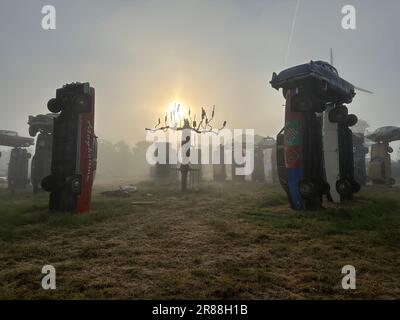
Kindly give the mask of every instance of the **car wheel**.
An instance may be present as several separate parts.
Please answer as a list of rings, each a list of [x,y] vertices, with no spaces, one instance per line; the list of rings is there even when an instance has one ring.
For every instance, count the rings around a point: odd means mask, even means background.
[[[35,126],[30,126],[29,129],[29,134],[31,137],[35,137],[38,131],[38,128]]]
[[[301,181],[299,184],[299,192],[301,196],[305,199],[310,199],[314,198],[317,192],[317,190],[316,186],[313,182],[305,181]]]
[[[56,188],[56,181],[53,175],[51,175],[46,177],[41,181],[41,185],[42,189],[48,192],[51,192],[55,190]]]
[[[357,124],[358,120],[357,116],[353,114],[351,114],[347,116],[346,125],[349,127],[351,127]]]
[[[348,117],[348,111],[347,107],[342,105],[331,110],[329,113],[328,117],[330,122],[335,123],[345,123]]]
[[[82,181],[81,176],[76,176],[71,179],[70,184],[71,192],[76,195],[82,194],[81,193],[82,189]]]
[[[394,152],[393,148],[392,147],[388,147],[387,153],[388,152],[390,154]]]
[[[350,194],[352,190],[352,187],[350,183],[346,180],[338,180],[336,184],[336,189],[339,194],[344,196]]]
[[[58,100],[54,98],[48,101],[47,107],[50,112],[54,113],[58,113],[60,112],[62,108]]]
[[[389,185],[393,186],[394,185],[396,184],[396,180],[394,178],[390,178],[389,181]]]

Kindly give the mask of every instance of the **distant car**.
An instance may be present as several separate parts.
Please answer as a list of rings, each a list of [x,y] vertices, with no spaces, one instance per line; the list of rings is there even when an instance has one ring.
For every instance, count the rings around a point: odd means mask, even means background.
[[[17,132],[8,130],[0,130],[0,145],[4,146],[13,147],[28,147],[34,145],[34,139],[30,138],[24,137],[19,136]]]
[[[365,139],[363,133],[353,133],[354,160],[354,176],[356,181],[362,186],[366,186],[367,182],[366,157],[370,149],[365,145]]]
[[[31,166],[31,183],[33,188],[33,192],[37,193],[42,190],[41,185],[41,181],[47,176],[51,173],[52,147],[52,135],[48,134],[39,134],[37,138],[34,157],[32,157]]]
[[[380,128],[376,130],[371,134],[367,136],[367,138],[376,142],[390,142],[400,140],[400,127],[390,126],[386,126]]]
[[[373,184],[379,184],[394,185],[396,182],[392,176],[391,165],[391,158],[390,154],[393,150],[392,149],[387,142],[383,143],[382,142],[371,145],[371,158],[369,168],[369,177]]]
[[[271,137],[261,137],[261,139],[255,143],[254,150],[254,168],[252,174],[252,181],[265,182],[269,177],[269,180],[273,180],[276,170],[274,170],[274,165],[273,167],[272,162],[276,162],[274,157],[276,146],[276,140]]]
[[[31,162],[31,183],[33,188],[33,192],[36,193],[42,190],[41,185],[41,181],[50,174],[51,170],[52,146],[52,139],[54,120],[59,114],[47,114],[45,115],[41,114],[36,116],[29,116],[28,122],[29,128],[29,134],[33,137],[37,135],[35,153]]]
[[[31,158],[31,154],[25,149],[19,148],[14,148],[11,152],[9,164],[8,169],[8,187],[11,191],[15,191],[16,189],[20,189],[25,188],[29,184],[28,171],[28,167],[29,159]]]
[[[48,114],[44,115],[40,114],[42,115],[33,116],[29,116],[28,124],[29,126],[29,132],[30,136],[34,137],[38,132],[49,133],[53,133],[53,129],[54,119],[59,115],[55,114]]]
[[[42,180],[42,185],[43,189],[50,192],[49,208],[53,211],[74,211],[80,213],[90,211],[92,187],[96,169],[97,159],[97,142],[94,130],[95,90],[91,87],[89,83],[70,83],[56,90],[56,98],[49,100],[48,105],[49,111],[59,114],[54,123],[52,153],[51,174]]]
[[[299,104],[300,111],[307,111],[312,103],[312,108],[316,111],[322,112],[325,103],[351,103],[355,95],[355,87],[350,83],[340,77],[335,67],[324,61],[311,61],[308,63],[289,68],[277,74],[273,73],[272,79],[270,83],[276,90],[283,89],[283,95],[286,99],[286,94],[289,89],[297,90],[299,95],[305,98],[306,102]],[[306,101],[311,99],[315,101]]]

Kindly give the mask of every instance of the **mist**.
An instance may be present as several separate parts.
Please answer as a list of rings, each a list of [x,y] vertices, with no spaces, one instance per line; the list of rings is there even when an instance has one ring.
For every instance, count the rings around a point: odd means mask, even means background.
[[[1,106],[0,128],[18,131],[20,135],[28,135],[27,116],[47,113],[46,102],[55,95],[56,89],[66,83],[76,81],[89,81],[96,90],[96,134],[102,139],[115,144],[123,140],[131,147],[145,139],[145,127],[152,127],[174,101],[179,101],[198,113],[201,107],[208,109],[216,105],[216,122],[227,121],[229,128],[251,128],[261,135],[275,136],[283,125],[283,96],[268,85],[273,71],[280,72],[285,66],[285,56],[289,65],[303,63],[312,59],[329,60],[329,50],[333,47],[335,64],[341,76],[354,84],[375,91],[374,95],[358,93],[349,110],[369,123],[372,130],[385,125],[399,125],[400,112],[397,104],[398,96],[397,88],[399,47],[397,32],[400,23],[396,16],[400,9],[400,3],[394,0],[381,3],[374,1],[349,1],[357,8],[357,30],[352,31],[341,29],[341,9],[348,1],[301,1],[289,52],[288,43],[296,1],[124,1],[50,1],[57,11],[57,30],[46,31],[41,28],[41,9],[48,1],[2,1],[0,10],[1,68],[0,76],[2,101]]]

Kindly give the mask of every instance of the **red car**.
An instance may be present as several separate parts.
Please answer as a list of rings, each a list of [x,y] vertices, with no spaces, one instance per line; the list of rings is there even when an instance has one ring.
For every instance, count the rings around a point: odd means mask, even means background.
[[[51,211],[73,211],[81,213],[89,211],[91,206],[92,187],[95,174],[97,159],[97,144],[94,129],[95,95],[95,90],[91,87],[89,83],[70,83],[57,90],[56,98],[49,100],[48,105],[49,110],[54,113],[61,113],[54,121],[51,174],[42,181],[42,185],[43,189],[50,192],[50,197],[49,206]]]

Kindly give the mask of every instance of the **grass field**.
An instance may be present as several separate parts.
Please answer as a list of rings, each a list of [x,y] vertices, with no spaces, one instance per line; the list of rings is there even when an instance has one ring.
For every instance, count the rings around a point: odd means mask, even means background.
[[[365,299],[400,298],[400,188],[369,187],[363,190],[353,203],[344,204],[339,207],[331,206],[319,212],[299,213],[288,209],[286,197],[278,186],[248,183],[203,184],[200,191],[182,195],[173,188],[162,188],[143,183],[131,198],[108,198],[99,194],[105,187],[96,187],[92,212],[86,215],[56,214],[47,212],[47,194],[34,197],[29,191],[13,195],[0,188],[0,298],[55,299],[67,298],[78,299],[112,298],[133,299],[306,299]],[[57,272],[57,290],[44,291],[41,287],[41,267],[46,264],[55,265]],[[355,266],[357,273],[357,289],[348,291],[341,289],[342,267],[349,264]],[[131,201],[155,201],[150,205],[133,205]]]

